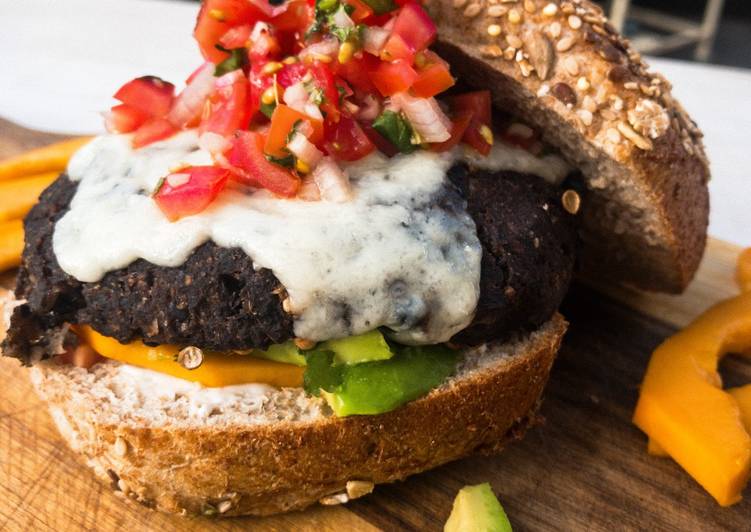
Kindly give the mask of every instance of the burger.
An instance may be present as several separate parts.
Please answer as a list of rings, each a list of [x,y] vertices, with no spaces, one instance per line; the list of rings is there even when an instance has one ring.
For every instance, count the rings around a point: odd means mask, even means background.
[[[637,52],[610,26],[599,8],[586,0],[503,2],[433,0],[425,5],[409,0],[206,0],[200,9],[194,35],[205,60],[176,95],[174,85],[152,75],[132,80],[116,91],[117,104],[105,115],[107,132],[79,150],[25,219],[25,246],[14,295],[5,296],[6,328],[2,353],[31,367],[30,376],[64,438],[112,488],[149,507],[182,514],[262,515],[304,508],[312,503],[337,504],[365,495],[374,488],[473,453],[498,451],[537,421],[541,395],[567,324],[557,310],[574,276],[677,293],[690,281],[703,252],[708,214],[708,166],[698,128],[671,95],[668,81],[649,71]]]

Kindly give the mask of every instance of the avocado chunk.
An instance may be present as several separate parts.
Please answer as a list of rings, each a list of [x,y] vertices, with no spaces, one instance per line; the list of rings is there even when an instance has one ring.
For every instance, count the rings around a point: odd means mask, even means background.
[[[304,385],[307,392],[324,398],[337,416],[360,415],[373,415],[390,411],[427,393],[444,382],[455,370],[458,354],[443,346],[426,346],[422,347],[398,347],[392,358],[349,365],[336,364],[334,352],[317,349],[307,354],[308,367],[304,375]]]
[[[512,528],[504,509],[494,494],[488,482],[477,485],[464,487],[459,492],[453,504],[452,512],[444,527],[444,532],[511,532]]]
[[[373,361],[390,359],[394,354],[381,332],[377,330],[375,330],[362,334],[339,339],[325,341],[319,345],[321,350],[331,351],[334,355],[334,363],[350,365]]]
[[[273,344],[265,351],[256,349],[251,352],[252,356],[266,359],[278,362],[293,364],[297,366],[306,366],[306,359],[300,352],[299,348],[295,345],[293,341],[288,341],[281,344]]]

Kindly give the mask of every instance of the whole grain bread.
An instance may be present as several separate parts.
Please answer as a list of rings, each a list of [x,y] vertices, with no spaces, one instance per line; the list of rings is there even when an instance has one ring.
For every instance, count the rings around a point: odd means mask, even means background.
[[[558,313],[535,333],[513,342],[485,346],[466,352],[455,376],[426,396],[384,415],[337,418],[322,400],[306,396],[302,389],[272,389],[230,392],[230,399],[219,403],[206,387],[196,396],[185,390],[141,389],[128,366],[112,361],[97,364],[88,370],[47,361],[30,369],[35,390],[46,402],[60,432],[74,451],[82,454],[98,476],[128,498],[162,511],[186,514],[263,515],[299,509],[315,503],[336,504],[370,493],[375,484],[392,482],[476,452],[495,453],[537,421],[541,395],[567,324]]]
[[[707,185],[709,169],[699,129],[671,94],[669,81],[649,71],[638,53],[609,25],[600,7],[587,0],[432,0],[426,4],[438,27],[438,52],[449,61],[456,76],[471,87],[491,90],[494,103],[499,109],[520,116],[582,172],[587,189],[581,212],[582,273],[658,291],[681,292],[691,279],[697,267],[705,245],[709,206]]]

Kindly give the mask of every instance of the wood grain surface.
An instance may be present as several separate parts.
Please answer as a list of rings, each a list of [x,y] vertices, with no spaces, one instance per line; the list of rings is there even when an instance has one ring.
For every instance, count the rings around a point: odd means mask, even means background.
[[[738,248],[718,241],[710,241],[700,272],[688,291],[682,296],[651,295],[621,288],[575,285],[562,308],[572,325],[553,371],[542,410],[547,422],[531,430],[523,441],[512,446],[498,456],[469,458],[391,485],[378,487],[373,495],[340,507],[316,507],[308,511],[261,519],[244,518],[223,520],[188,519],[160,514],[125,501],[96,480],[79,458],[69,451],[57,433],[43,404],[34,395],[24,370],[14,360],[0,359],[0,530],[156,530],[160,531],[227,530],[439,530],[448,516],[454,496],[463,485],[489,481],[504,504],[515,530],[751,530],[751,491],[739,505],[722,509],[670,459],[647,456],[644,435],[630,423],[640,381],[653,347],[716,300],[734,294],[733,270]],[[0,120],[0,157],[56,140],[54,136],[33,133]],[[722,364],[723,377],[729,386],[751,381],[751,365],[739,358],[731,357]],[[6,275],[0,283],[8,285],[13,277]]]

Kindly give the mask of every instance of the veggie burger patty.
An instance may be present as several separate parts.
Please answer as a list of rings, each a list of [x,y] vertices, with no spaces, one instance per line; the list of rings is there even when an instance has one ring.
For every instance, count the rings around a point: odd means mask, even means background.
[[[4,353],[30,363],[36,347],[48,347],[55,332],[66,322],[90,325],[101,333],[124,343],[142,338],[146,343],[190,345],[216,350],[261,348],[293,338],[293,319],[283,308],[285,289],[269,269],[255,269],[252,260],[239,248],[226,249],[209,242],[200,246],[180,267],[160,267],[141,259],[120,270],[109,272],[99,282],[81,283],[60,268],[51,246],[55,224],[66,212],[78,186],[63,174],[46,190],[25,221],[27,244],[18,278],[16,295],[27,302],[13,310],[11,330],[3,345]],[[455,165],[449,176],[466,200],[468,210],[476,224],[483,251],[478,309],[472,324],[454,338],[461,343],[474,344],[508,336],[517,331],[534,329],[551,317],[564,295],[573,273],[576,235],[573,220],[560,206],[556,189],[538,177],[509,172],[470,171],[465,165]]]

